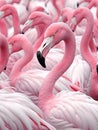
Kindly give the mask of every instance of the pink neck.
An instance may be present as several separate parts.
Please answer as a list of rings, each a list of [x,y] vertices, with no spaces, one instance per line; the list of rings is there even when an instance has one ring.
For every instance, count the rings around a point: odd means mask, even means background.
[[[8,30],[6,22],[2,19],[1,21],[0,19],[0,32],[6,36],[7,38],[8,34]]]
[[[39,95],[39,106],[42,108],[40,109],[44,109],[44,106],[46,102],[54,96],[52,92],[53,91],[53,87],[55,83],[58,79],[68,68],[72,62],[75,55],[75,42],[74,37],[71,32],[68,31],[69,38],[68,36],[67,39],[64,40],[66,45],[65,50],[66,50],[63,58],[59,64],[58,64],[53,68],[45,79],[41,87],[41,89]]]
[[[91,53],[89,49],[89,41],[91,40],[92,36],[93,25],[94,23],[93,17],[91,13],[90,12],[88,16],[88,12],[85,11],[85,16],[83,17],[87,19],[87,24],[85,32],[82,38],[81,45],[80,49],[81,47],[81,53],[83,57],[88,63],[90,65],[91,69],[95,68],[96,64],[96,60]]]
[[[23,49],[25,53],[23,57],[16,62],[10,74],[10,79],[12,83],[13,86],[15,82],[14,82],[17,77],[21,74],[21,71],[26,64],[27,66],[27,63],[31,61],[34,55],[32,48],[32,46],[30,42],[26,39],[24,40],[25,39],[21,40],[21,44],[22,48]]]
[[[4,35],[0,34],[0,72],[2,72],[2,71],[6,65],[8,60],[9,55],[8,44],[6,37]]]
[[[20,33],[21,31],[20,32],[21,28],[20,30],[20,24],[19,17],[17,11],[14,6],[12,6],[9,4],[8,4],[4,6],[0,9],[5,12],[4,18],[5,17],[9,15],[12,15],[13,20],[14,34],[14,35]],[[6,7],[5,8],[5,9],[2,8]]]
[[[44,38],[44,37],[43,33],[34,44],[33,47],[34,53],[36,53],[36,52],[40,46]]]

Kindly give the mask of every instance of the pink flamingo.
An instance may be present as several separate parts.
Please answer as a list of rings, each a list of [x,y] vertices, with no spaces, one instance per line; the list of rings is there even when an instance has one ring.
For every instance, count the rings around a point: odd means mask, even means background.
[[[10,90],[2,89],[0,91],[0,109],[1,107],[0,112],[0,129],[2,130],[6,129],[4,130],[56,130],[56,129],[44,120],[44,117],[42,111],[34,104],[33,103],[27,96],[21,93],[17,93]]]
[[[17,34],[21,32],[19,19],[18,14],[14,6],[10,4],[9,4],[2,6],[0,9],[0,14],[1,12],[0,19],[4,18],[9,15],[12,15],[13,20],[14,34]],[[10,33],[10,35],[11,35],[11,34]],[[9,35],[9,37],[10,37],[10,36]]]
[[[37,104],[38,100],[39,90],[42,83],[46,76],[49,72],[50,71],[46,71],[39,69],[36,67],[33,70],[33,66],[31,70],[27,69],[29,70],[24,70],[27,64],[29,64],[30,60],[32,60],[33,56],[34,56],[34,52],[33,52],[31,43],[28,40],[23,34],[18,34],[9,39],[9,43],[13,44],[12,45],[12,53],[21,50],[19,49],[23,49],[24,51],[24,56],[23,56],[15,63],[9,76],[9,81],[8,85],[9,83],[15,90],[15,91],[24,93],[30,97],[35,104]],[[69,86],[73,84],[69,81],[67,79],[67,82],[65,77],[61,77],[58,81],[54,88],[54,93],[58,93],[57,92],[62,90],[64,89],[68,89],[73,90]],[[35,64],[35,66],[37,66],[36,64],[39,64],[40,67],[40,65],[36,60]],[[65,83],[66,85],[68,87],[65,87]],[[62,86],[59,86],[60,85]]]
[[[97,83],[98,85],[97,77],[98,79],[97,70],[97,59],[92,54],[89,49],[89,41],[91,36],[92,38],[92,33],[94,22],[94,20],[92,14],[89,9],[85,8],[81,8],[77,10],[76,11],[74,15],[75,19],[76,17],[76,21],[79,21],[80,21],[84,18],[88,19],[87,20],[87,26],[84,34],[82,38],[81,45],[81,53],[83,57],[88,63],[90,65],[91,71],[91,75],[90,86],[88,91],[88,95],[89,95],[95,99],[96,100],[98,100],[98,97],[97,90],[98,92],[97,87],[98,89],[97,85],[98,87]],[[80,19],[78,18],[77,20],[77,15],[81,12],[83,11],[84,16],[83,14],[80,18]],[[76,22],[77,23],[72,25],[75,26],[76,26],[76,24],[78,23]],[[85,10],[87,11],[84,11]]]
[[[75,54],[75,40],[74,35],[70,29],[65,23],[59,22],[58,23],[54,23],[49,26],[46,31],[44,36],[47,40],[48,37],[48,40],[44,42],[42,48],[37,52],[37,56],[39,60],[44,67],[45,63],[40,60],[42,59],[46,56],[50,49],[62,40],[64,40],[66,45],[65,50],[64,56],[59,64],[52,69],[45,79],[40,90],[39,97],[39,106],[43,111],[45,115],[47,121],[51,124],[58,130],[75,130],[73,129],[82,130],[97,129],[98,127],[98,116],[96,115],[98,107],[98,102],[94,100],[88,96],[80,92],[64,91],[62,91],[54,96],[52,92],[53,88],[53,87],[55,83],[58,79],[68,68],[72,62],[74,58]],[[89,119],[88,112],[89,114],[91,118],[90,117]],[[94,124],[90,123],[93,122]],[[82,114],[85,113],[84,115]],[[81,121],[82,119],[82,123]]]
[[[74,9],[73,9],[69,7],[66,7],[61,10],[61,14],[63,22],[68,23],[69,26],[69,23],[71,20],[73,13]]]

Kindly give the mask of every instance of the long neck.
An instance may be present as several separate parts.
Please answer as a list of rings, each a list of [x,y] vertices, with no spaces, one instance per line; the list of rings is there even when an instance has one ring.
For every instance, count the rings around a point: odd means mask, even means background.
[[[8,30],[6,22],[2,19],[1,21],[0,19],[0,32],[6,36],[7,38],[8,34]]]
[[[14,83],[13,81],[21,74],[21,70],[22,70],[24,66],[25,68],[25,64],[26,66],[28,62],[29,63],[32,59],[34,55],[32,50],[32,46],[31,43],[27,42],[29,41],[22,42],[24,41],[21,41],[23,50],[24,50],[24,56],[16,62],[10,74],[10,80]]]
[[[71,36],[69,41],[68,39],[66,40],[65,41],[65,52],[63,57],[60,63],[58,64],[53,68],[45,79],[41,87],[41,89],[39,95],[39,106],[43,109],[45,103],[54,96],[52,92],[53,91],[53,87],[55,83],[58,79],[68,68],[72,62],[75,54],[75,42],[73,37],[72,39],[73,35],[72,37],[70,33],[69,32],[69,36]]]
[[[7,63],[9,55],[8,44],[7,40],[1,33],[0,36],[1,38],[2,36],[2,40],[0,37],[1,43],[0,41],[0,72],[3,70]]]
[[[20,31],[21,29],[20,29],[20,21],[19,21],[19,16],[18,16],[17,10],[14,7],[8,4],[8,5],[5,5],[6,6],[6,9],[4,9],[5,12],[5,16],[4,17],[8,16],[8,15],[12,15],[12,18],[13,18],[13,27],[14,27],[14,34],[17,34],[20,33],[21,31]],[[3,8],[3,7],[2,7]],[[3,9],[2,10],[3,10]]]
[[[43,33],[34,44],[33,47],[34,53],[36,53],[36,52],[40,46],[44,38],[44,37]]]
[[[85,32],[82,38],[81,45],[81,53],[84,59],[87,61],[91,68],[92,70],[95,66],[96,62],[96,60],[91,53],[89,49],[89,41],[91,40],[93,27],[94,22],[92,14],[89,14],[89,16],[86,16],[87,22],[87,24]]]
[[[20,33],[21,31],[20,26],[20,22],[19,17],[17,12],[13,7],[12,11],[13,23],[14,31],[14,35]]]

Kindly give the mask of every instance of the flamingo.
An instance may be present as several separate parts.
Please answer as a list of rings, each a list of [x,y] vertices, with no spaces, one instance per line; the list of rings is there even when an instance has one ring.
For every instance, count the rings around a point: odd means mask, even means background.
[[[75,17],[76,19],[76,24],[75,22],[72,26],[72,29],[75,25],[76,26],[78,20],[80,21],[84,18],[88,19],[87,20],[87,26],[84,34],[82,38],[81,45],[81,54],[83,58],[87,61],[91,69],[91,73],[90,86],[88,90],[88,93],[87,94],[94,98],[96,100],[98,100],[98,97],[97,90],[98,92],[97,87],[98,89],[97,84],[98,84],[97,77],[98,79],[97,70],[97,58],[92,55],[91,51],[89,49],[89,42],[91,35],[92,37],[92,32],[94,24],[94,20],[92,14],[88,8],[79,8],[81,9],[77,9],[73,17]],[[77,19],[77,16],[81,11],[82,13],[82,10],[84,15],[81,16],[80,19]]]
[[[61,61],[60,63],[53,68],[47,76],[42,84],[39,95],[39,107],[41,108],[45,115],[46,121],[47,121],[51,124],[58,130],[93,130],[97,130],[98,126],[98,118],[97,114],[98,110],[98,102],[94,100],[90,97],[83,93],[79,92],[74,92],[69,90],[67,91],[62,91],[58,93],[55,95],[52,93],[53,87],[55,83],[58,79],[68,68],[72,62],[74,58],[75,54],[75,38],[73,33],[69,27],[64,23],[62,22],[57,22],[59,23],[54,23],[49,26],[45,32],[44,38],[48,40],[43,41],[41,48],[37,51],[37,57],[43,67],[45,67],[45,65],[44,60],[42,63],[42,61],[46,56],[50,49],[57,44],[62,40],[64,40],[66,45],[65,50],[64,56]],[[89,118],[90,115],[91,118]]]

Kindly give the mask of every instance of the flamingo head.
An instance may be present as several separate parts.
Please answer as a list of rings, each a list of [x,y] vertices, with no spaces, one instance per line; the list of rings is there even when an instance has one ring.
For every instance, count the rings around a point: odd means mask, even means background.
[[[85,7],[80,7],[82,8],[77,8],[73,13],[72,18],[70,24],[70,28],[71,26],[72,31],[75,31],[77,25],[85,18],[87,13],[90,13],[90,10],[89,9]]]
[[[50,50],[52,48],[60,42],[61,42],[61,41],[66,39],[66,41],[69,40],[69,36],[66,30],[67,30],[71,29],[67,26],[68,25],[62,22],[57,22],[59,23],[54,23],[49,26],[46,30],[44,35],[44,39],[40,47],[37,52],[37,58],[40,64],[44,67],[46,67],[45,62],[45,58]]]
[[[0,8],[0,18],[3,18],[7,16],[12,14],[12,12],[13,14],[12,9],[16,10],[14,6],[10,4],[7,4],[3,6]]]
[[[52,21],[51,16],[43,12],[39,11],[35,11],[33,12],[32,12],[30,16],[29,15],[28,19],[24,25],[22,31],[24,34],[29,28],[33,28],[39,25],[43,24],[45,27],[45,25],[49,25]]]
[[[14,53],[15,52],[20,51],[22,48],[22,43],[21,45],[22,41],[22,34],[19,34],[15,35],[8,39],[8,41],[10,48],[10,54]]]
[[[30,19],[28,20],[27,20],[23,26],[22,30],[22,34],[24,34],[28,29],[32,27],[33,22],[34,21]]]

